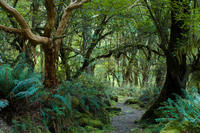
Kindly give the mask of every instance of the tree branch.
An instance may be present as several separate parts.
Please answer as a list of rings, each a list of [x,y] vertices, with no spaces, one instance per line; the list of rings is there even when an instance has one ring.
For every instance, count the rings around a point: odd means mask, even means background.
[[[49,43],[50,39],[49,41],[49,38],[44,37],[33,34],[28,24],[23,17],[16,9],[9,6],[4,0],[0,0],[0,7],[2,7],[6,12],[11,14],[17,21],[21,27],[22,28],[21,30],[24,35],[25,36],[31,41],[38,44],[45,44]]]
[[[107,36],[113,33],[114,33],[113,29],[112,31],[108,32],[103,35],[99,37],[98,42],[103,39]]]
[[[98,56],[90,60],[90,62],[92,62],[96,60],[96,59],[107,58],[111,57],[113,54],[117,53],[117,56],[119,56],[124,53],[124,48],[125,49],[128,49],[133,48],[140,49],[145,48],[150,51],[161,56],[165,56],[164,55],[155,50],[151,49],[149,46],[143,45],[125,45],[125,46],[117,48],[113,50],[111,50],[106,54]],[[122,49],[123,51],[121,51]]]
[[[0,0],[0,5],[5,11],[9,13],[14,17],[15,17],[15,18],[20,25],[23,29],[30,29],[29,25],[28,25],[22,15],[14,8],[13,8],[10,6],[5,2],[3,1],[5,0]]]
[[[62,36],[64,32],[69,20],[73,9],[79,8],[81,6],[85,3],[89,1],[90,0],[83,0],[79,2],[76,0],[75,2],[71,1],[70,5],[65,8],[64,14],[63,14],[60,22],[59,23],[55,36]]]
[[[139,1],[140,0],[136,0],[129,8],[128,6],[128,10],[129,10],[136,6],[136,5]]]
[[[9,33],[20,34],[22,33],[22,30],[14,28],[10,28],[2,25],[0,25],[0,30],[2,30]]]
[[[85,3],[89,2],[89,0],[80,0],[82,1],[78,0],[74,0],[76,1],[71,0],[71,1],[70,5],[66,7],[66,10],[70,11],[71,10],[76,9],[80,7]]]
[[[154,16],[152,11],[147,1],[148,0],[144,0],[145,3],[147,8],[154,23],[160,36],[161,40],[162,41],[163,41],[160,45],[160,46],[163,50],[164,52],[166,49],[166,45],[169,43],[167,38],[165,34],[164,36],[162,29],[161,30],[161,25],[159,23],[156,19],[155,16]]]

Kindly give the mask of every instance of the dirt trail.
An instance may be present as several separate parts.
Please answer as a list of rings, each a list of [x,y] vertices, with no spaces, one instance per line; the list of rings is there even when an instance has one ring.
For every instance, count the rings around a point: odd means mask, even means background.
[[[122,109],[122,111],[120,115],[112,117],[111,119],[113,127],[116,129],[110,133],[131,133],[131,129],[135,127],[137,127],[137,125],[135,123],[136,120],[140,119],[140,118],[143,114],[145,111],[138,110],[134,109],[133,108],[126,105],[124,105],[124,101],[121,103],[117,103],[117,105],[116,106]]]

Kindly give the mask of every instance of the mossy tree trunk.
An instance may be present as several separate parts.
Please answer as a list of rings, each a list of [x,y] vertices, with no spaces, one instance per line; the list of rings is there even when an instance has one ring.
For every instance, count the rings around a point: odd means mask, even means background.
[[[183,13],[189,15],[189,4],[190,3],[177,0],[171,0],[172,5],[171,16],[171,28],[170,41],[168,45],[168,47],[166,51],[164,51],[166,57],[167,71],[166,80],[160,94],[158,98],[148,110],[146,111],[141,120],[153,120],[158,117],[155,113],[154,111],[155,111],[161,106],[163,102],[167,101],[168,98],[175,99],[175,94],[182,96],[183,96],[182,88],[183,89],[185,89],[187,80],[188,80],[189,72],[186,61],[186,53],[180,53],[180,51],[178,51],[177,47],[183,45],[188,45],[184,42],[187,42],[187,37],[184,35],[188,35],[189,30],[187,26],[185,26],[185,21],[184,19],[178,20],[176,19],[179,14],[179,13]],[[184,6],[183,12],[180,12],[180,6]],[[179,56],[178,57],[177,52],[179,52]]]
[[[25,37],[26,40],[28,40],[35,46],[40,44],[43,48],[45,53],[45,79],[44,83],[45,87],[50,88],[57,88],[58,82],[58,78],[56,72],[57,71],[56,66],[56,62],[58,58],[59,49],[62,42],[62,38],[64,37],[66,27],[71,16],[73,10],[74,10],[81,7],[84,3],[89,2],[89,0],[71,0],[71,1],[68,6],[65,7],[64,11],[60,20],[57,27],[55,24],[56,20],[56,9],[55,0],[44,0],[44,4],[46,9],[46,15],[47,17],[43,36],[39,35],[33,33],[32,30],[29,25],[26,21],[24,17],[14,8],[9,6],[5,1],[1,0],[0,1],[0,7],[7,13],[8,13],[15,18],[16,22],[20,25],[21,29],[7,27],[3,25],[0,25],[0,30],[2,30],[9,33],[13,33],[18,34],[21,36]],[[52,36],[54,29],[56,29],[55,36],[55,37]]]
[[[57,58],[58,57],[54,56],[58,54],[54,52],[57,52],[53,49],[46,48],[44,49],[45,57],[45,79],[44,83],[45,87],[49,88],[53,88],[57,86],[58,83],[57,72],[56,64]]]

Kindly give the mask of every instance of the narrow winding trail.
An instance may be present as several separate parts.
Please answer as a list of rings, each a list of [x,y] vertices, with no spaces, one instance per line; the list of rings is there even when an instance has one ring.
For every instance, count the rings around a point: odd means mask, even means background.
[[[145,111],[138,110],[134,109],[133,108],[126,105],[124,105],[124,101],[121,103],[117,103],[117,105],[116,106],[122,109],[122,111],[120,115],[112,117],[111,119],[113,127],[116,129],[110,133],[131,133],[131,129],[137,127],[137,125],[135,123],[136,120],[140,119],[140,118],[143,114]]]

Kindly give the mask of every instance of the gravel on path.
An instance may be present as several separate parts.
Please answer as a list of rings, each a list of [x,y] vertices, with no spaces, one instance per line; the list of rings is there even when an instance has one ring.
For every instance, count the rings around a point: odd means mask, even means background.
[[[133,109],[133,108],[126,105],[125,106],[123,101],[122,103],[117,103],[117,105],[116,106],[122,109],[122,111],[120,115],[112,117],[111,119],[112,123],[112,126],[116,129],[110,133],[131,133],[131,129],[137,127],[137,125],[135,123],[136,120],[140,119],[142,115],[143,115],[145,111],[141,110]]]

